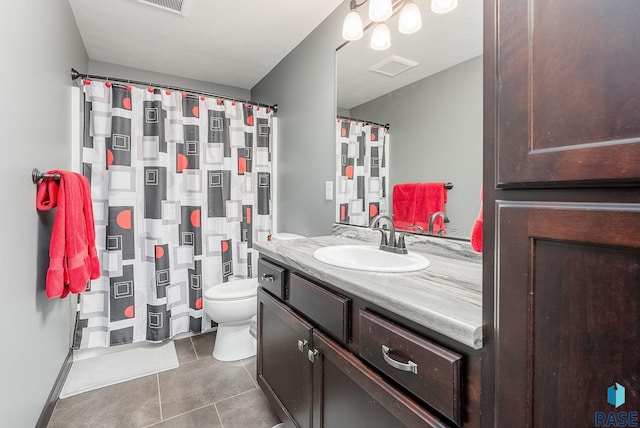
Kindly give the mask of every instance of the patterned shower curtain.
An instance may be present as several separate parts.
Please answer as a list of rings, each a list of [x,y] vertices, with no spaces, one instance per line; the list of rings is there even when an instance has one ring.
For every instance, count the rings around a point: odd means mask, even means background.
[[[389,135],[385,127],[374,125],[352,120],[338,118],[336,129],[336,222],[346,224],[365,226],[370,225],[370,220],[378,214],[388,214],[388,171],[387,164]]]
[[[202,332],[216,325],[204,314],[202,297],[204,291],[221,283],[255,276],[258,256],[252,242],[268,240],[271,233],[271,134],[272,110],[243,103],[152,88],[144,89],[94,80],[84,82],[85,105],[84,114],[83,173],[90,180],[96,226],[96,243],[101,262],[102,276],[90,283],[90,288],[79,296],[73,347],[77,349],[107,346],[144,341],[161,342],[181,332]]]

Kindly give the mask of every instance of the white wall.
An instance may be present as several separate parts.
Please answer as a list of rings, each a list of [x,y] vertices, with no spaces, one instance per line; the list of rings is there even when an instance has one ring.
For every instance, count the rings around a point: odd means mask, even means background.
[[[70,67],[87,69],[88,59],[67,0],[31,0],[4,2],[0,16],[0,51],[3,57],[0,72],[0,130],[2,149],[0,177],[4,210],[0,221],[2,281],[2,307],[0,317],[3,333],[0,355],[0,427],[34,427],[69,350],[70,312],[71,299],[48,300],[45,295],[44,280],[48,263],[48,248],[50,224],[45,224],[35,209],[36,188],[31,179],[31,170],[35,167],[45,171],[49,169],[70,169],[71,119]]]

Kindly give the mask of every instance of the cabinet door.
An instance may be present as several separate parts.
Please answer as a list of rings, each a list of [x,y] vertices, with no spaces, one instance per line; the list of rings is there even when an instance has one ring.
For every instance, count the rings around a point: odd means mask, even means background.
[[[640,335],[640,204],[510,202],[497,201],[497,274],[495,285],[496,324],[495,427],[563,427],[594,426],[597,412],[618,412],[617,407],[608,403],[608,389],[616,383],[626,388],[626,405],[618,411],[637,411],[640,407],[640,361],[638,354]]]
[[[446,426],[417,403],[391,385],[378,374],[366,366],[352,354],[342,348],[332,340],[318,331],[314,330],[311,354],[315,351],[313,366],[313,428],[337,428],[350,427],[383,428],[406,427],[442,427]]]
[[[308,345],[311,339],[311,325],[294,313],[259,287],[258,292],[258,330],[257,369],[258,381],[268,398],[277,405],[284,414],[302,428],[307,428],[311,426],[311,365],[307,355]]]
[[[497,178],[498,187],[521,187],[524,183],[537,187],[550,187],[629,182],[639,183],[640,173],[640,56],[637,51],[640,44],[640,4],[637,0],[604,1],[600,0],[536,0],[516,1],[488,0],[486,4],[489,25],[496,16],[495,29],[488,26],[485,30],[496,46],[486,46],[489,68],[497,67],[496,73],[485,75],[494,87],[496,108]],[[496,59],[490,62],[494,48]]]

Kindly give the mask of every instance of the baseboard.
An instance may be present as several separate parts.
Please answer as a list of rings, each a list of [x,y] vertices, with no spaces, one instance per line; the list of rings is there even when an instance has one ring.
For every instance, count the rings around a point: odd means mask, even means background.
[[[60,393],[64,385],[64,383],[71,368],[73,353],[70,348],[69,351],[62,366],[55,382],[46,402],[36,425],[36,428],[46,428],[50,420]]]

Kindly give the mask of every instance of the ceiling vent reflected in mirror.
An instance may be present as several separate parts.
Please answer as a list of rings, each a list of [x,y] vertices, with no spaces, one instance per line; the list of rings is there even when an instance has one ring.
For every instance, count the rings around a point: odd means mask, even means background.
[[[186,17],[189,16],[191,5],[192,0],[137,0],[141,3],[159,8],[163,10],[178,14]]]
[[[405,58],[394,55],[379,63],[374,65],[369,68],[369,71],[377,72],[385,75],[390,77],[394,77],[403,72],[418,65],[418,63]]]

